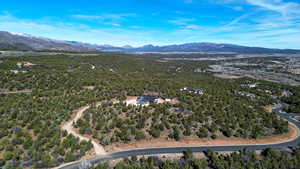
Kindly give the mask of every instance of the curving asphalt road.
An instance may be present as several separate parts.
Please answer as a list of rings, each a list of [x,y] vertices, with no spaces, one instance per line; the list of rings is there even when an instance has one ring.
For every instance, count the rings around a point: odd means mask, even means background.
[[[278,149],[285,149],[289,147],[293,147],[298,145],[300,142],[300,136],[299,136],[295,139],[287,142],[275,144],[259,145],[247,145],[239,146],[241,145],[231,146],[212,146],[190,147],[178,147],[158,148],[154,148],[136,149],[125,151],[117,152],[101,156],[98,156],[94,158],[81,162],[76,162],[72,164],[59,168],[62,169],[83,169],[87,168],[92,165],[106,160],[113,160],[115,159],[127,157],[141,155],[151,155],[160,154],[177,153],[181,153],[186,150],[190,149],[194,152],[202,152],[209,149],[211,150],[220,152],[225,151],[237,151],[245,149],[252,150],[262,150],[270,147]],[[286,107],[288,105],[279,102],[279,106],[277,108],[273,109],[273,112],[277,113],[279,116],[285,119],[296,126],[299,130],[300,128],[300,122],[295,120],[292,117],[296,114],[292,114],[282,113],[282,109]]]

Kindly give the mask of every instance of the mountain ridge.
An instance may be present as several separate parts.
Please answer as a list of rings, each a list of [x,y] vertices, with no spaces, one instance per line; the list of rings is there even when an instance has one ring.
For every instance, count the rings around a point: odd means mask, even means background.
[[[222,43],[200,42],[189,43],[158,46],[150,44],[139,47],[134,47],[127,45],[120,47],[113,46],[108,44],[100,45],[96,44],[86,43],[76,41],[58,40],[42,37],[35,36],[28,34],[11,33],[4,31],[0,31],[0,49],[5,50],[52,50],[75,51],[83,52],[90,51],[115,52],[133,53],[146,52],[152,53],[150,52],[200,52],[207,53],[211,52],[222,53],[226,52],[235,53],[247,53],[251,54],[272,53],[287,53],[300,54],[300,50],[294,49],[281,49],[258,47],[253,47],[231,44]]]

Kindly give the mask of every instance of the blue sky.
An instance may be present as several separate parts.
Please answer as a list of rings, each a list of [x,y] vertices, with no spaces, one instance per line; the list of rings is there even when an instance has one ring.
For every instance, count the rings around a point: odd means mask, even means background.
[[[289,48],[300,49],[300,0],[184,0],[81,0],[51,0],[46,1],[38,0],[12,0],[1,2],[0,11],[0,30],[8,31],[16,33],[23,33],[63,40],[71,40],[99,44],[109,44],[118,46],[127,45],[139,46],[147,44],[161,45],[186,43],[193,42],[205,42],[228,43],[253,46],[258,46],[276,48]]]

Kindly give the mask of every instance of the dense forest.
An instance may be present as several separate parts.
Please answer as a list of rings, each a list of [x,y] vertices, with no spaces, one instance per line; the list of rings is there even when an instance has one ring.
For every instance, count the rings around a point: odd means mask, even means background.
[[[103,101],[107,102],[98,108],[93,107],[85,112],[84,116],[75,126],[79,128],[80,132],[93,135],[102,144],[109,144],[113,142],[127,142],[144,139],[165,136],[176,140],[186,136],[207,137],[215,138],[220,137],[233,137],[258,138],[287,132],[287,122],[280,119],[273,113],[266,112],[262,107],[277,102],[274,98],[264,91],[268,89],[275,95],[279,96],[283,90],[289,89],[294,93],[298,88],[267,82],[248,79],[225,80],[214,77],[208,72],[198,71],[207,69],[210,62],[174,61],[164,62],[146,57],[136,57],[132,55],[118,54],[107,54],[103,53],[96,56],[66,56],[62,55],[46,56],[0,57],[0,145],[0,168],[47,168],[57,166],[62,163],[77,160],[89,152],[92,147],[91,142],[81,141],[77,138],[60,129],[61,125],[73,116],[73,111],[85,105]],[[139,96],[146,92],[158,92],[162,98],[179,98],[180,104],[173,105],[151,105],[146,108],[127,106],[121,103],[113,105],[108,101],[112,99],[124,100],[126,96]],[[183,93],[178,90],[183,86],[205,89],[205,93],[201,95]],[[236,90],[247,92],[255,94],[255,98],[235,94]],[[175,107],[193,112],[188,115],[173,111]],[[29,93],[23,93],[5,94],[9,91],[18,91],[27,89],[33,91]],[[19,66],[15,63],[25,61],[35,64],[31,66]],[[261,85],[254,89],[243,85],[257,82]],[[87,86],[94,86],[92,90],[85,88]],[[144,133],[138,130],[143,129]]]
[[[195,157],[192,151],[188,150],[183,152],[183,156],[179,159],[167,160],[162,158],[154,157],[143,157],[139,158],[135,157],[127,158],[121,161],[116,164],[101,163],[89,169],[106,169],[110,168],[117,169],[232,169],[294,169],[298,169],[300,165],[300,148],[298,147],[289,152],[287,151],[282,151],[269,148],[265,149],[259,155],[254,151],[247,150],[243,150],[238,152],[234,152],[229,154],[223,154],[215,152],[208,150],[204,152],[205,156],[204,158],[199,158]]]

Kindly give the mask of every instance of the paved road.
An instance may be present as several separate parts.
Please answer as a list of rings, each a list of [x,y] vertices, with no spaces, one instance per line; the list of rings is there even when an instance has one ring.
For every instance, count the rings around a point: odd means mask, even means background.
[[[125,157],[140,155],[150,155],[161,154],[176,153],[180,153],[188,149],[190,149],[194,152],[202,152],[209,149],[215,151],[220,151],[218,152],[227,151],[237,151],[247,148],[245,149],[252,150],[261,150],[270,147],[278,149],[285,149],[289,147],[293,147],[298,145],[300,142],[300,137],[295,138],[297,139],[283,143],[263,145],[250,145],[238,146],[240,145],[234,146],[212,146],[190,147],[180,147],[158,148],[152,148],[138,149],[118,152],[96,157],[86,161],[82,162],[78,162],[59,168],[62,169],[82,169],[86,168],[91,165],[95,164],[102,161],[108,160],[112,160]],[[291,118],[293,115],[288,114],[284,113],[281,113],[281,110],[287,105],[281,104],[277,108],[273,110],[276,113],[283,118],[294,124],[299,130],[300,126],[300,122],[297,121]]]

